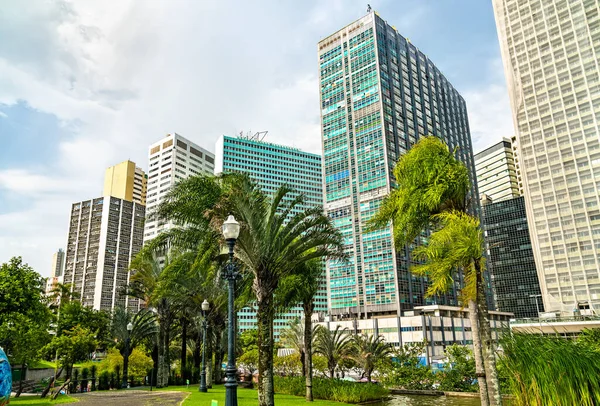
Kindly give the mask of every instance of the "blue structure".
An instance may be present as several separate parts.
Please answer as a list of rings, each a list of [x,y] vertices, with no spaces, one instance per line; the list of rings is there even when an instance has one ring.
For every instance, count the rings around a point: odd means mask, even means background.
[[[12,376],[11,367],[9,363],[8,358],[2,348],[0,348],[0,406],[8,405],[11,393],[12,387]]]
[[[296,148],[266,142],[260,139],[262,132],[253,136],[239,137],[221,136],[216,143],[215,154],[215,174],[234,172],[248,173],[266,194],[273,195],[281,185],[286,184],[305,197],[305,203],[297,207],[294,212],[299,212],[311,207],[323,205],[321,155],[301,151]],[[274,338],[278,339],[280,330],[285,329],[290,321],[303,315],[301,307],[297,306],[286,313],[277,315],[274,321]],[[238,327],[240,332],[256,328],[256,311],[250,307],[244,309],[238,313]],[[325,275],[323,281],[323,287],[315,299],[315,313],[327,311],[327,298],[325,280]]]

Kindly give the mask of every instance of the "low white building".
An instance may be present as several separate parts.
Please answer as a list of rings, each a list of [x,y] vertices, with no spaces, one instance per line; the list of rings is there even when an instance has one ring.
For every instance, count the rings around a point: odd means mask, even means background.
[[[428,360],[432,360],[442,357],[446,347],[453,344],[472,345],[472,338],[471,325],[467,308],[440,305],[418,306],[413,311],[404,311],[400,317],[390,315],[380,316],[364,319],[359,319],[344,316],[331,320],[326,316],[321,317],[318,324],[325,325],[331,330],[335,330],[338,325],[342,328],[347,328],[350,334],[358,334],[381,335],[385,341],[395,346],[399,346],[427,341]],[[489,311],[492,330],[492,338],[497,341],[503,330],[508,331],[510,318],[514,317],[512,313],[493,311]]]

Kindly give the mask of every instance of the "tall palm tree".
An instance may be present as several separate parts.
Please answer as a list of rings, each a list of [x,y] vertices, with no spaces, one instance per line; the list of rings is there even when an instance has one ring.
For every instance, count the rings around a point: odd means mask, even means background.
[[[383,361],[391,355],[393,351],[393,347],[388,343],[385,342],[383,336],[379,336],[363,334],[353,336],[350,345],[350,356],[361,368],[369,383],[371,381],[371,377],[377,363]]]
[[[246,175],[233,174],[219,177],[197,176],[178,183],[169,193],[165,201],[153,215],[175,222],[178,226],[152,240],[156,247],[175,247],[196,250],[203,239],[214,241],[221,237],[220,229],[227,214],[233,214],[241,224],[240,234],[237,241],[235,254],[244,274],[251,277],[249,281],[258,310],[259,352],[259,405],[264,406],[274,405],[273,370],[273,322],[275,311],[274,295],[280,280],[293,273],[305,263],[313,259],[345,259],[341,235],[319,207],[301,211],[298,206],[304,202],[303,196],[294,196],[286,185],[281,187],[271,199]]]
[[[117,344],[122,355],[124,351],[124,344],[128,337],[130,337],[130,344],[129,349],[131,351],[147,338],[157,333],[156,316],[153,312],[147,309],[141,309],[137,314],[127,310],[122,307],[116,307],[112,314],[110,330],[113,338]],[[127,329],[127,323],[132,322],[132,329],[130,333]]]
[[[330,375],[332,379],[335,377],[335,371],[340,361],[349,355],[350,345],[350,336],[347,328],[341,328],[341,326],[337,325],[335,330],[331,330],[323,325],[318,327],[315,335],[314,352],[319,354],[325,357]]]
[[[465,285],[461,292],[461,300],[468,305],[472,328],[474,351],[482,405],[501,405],[501,400],[489,324],[484,275],[483,242],[478,220],[469,214],[469,196],[470,184],[468,171],[465,165],[456,159],[455,155],[444,142],[432,135],[420,139],[411,150],[400,158],[394,169],[397,186],[384,201],[380,209],[370,221],[371,229],[386,227],[392,222],[396,247],[403,250],[405,246],[416,240],[425,229],[434,231],[429,239],[430,249],[426,244],[417,249],[416,255],[425,261],[425,265],[412,268],[419,274],[427,276],[431,284],[428,290],[429,295],[447,292],[452,284],[457,268],[461,268],[465,276]]]
[[[214,224],[220,227],[225,214],[231,211],[240,222],[240,232],[236,246],[236,256],[245,270],[253,275],[252,288],[256,297],[259,352],[259,406],[274,406],[273,365],[273,322],[275,314],[275,306],[274,295],[278,288],[281,279],[293,274],[311,260],[334,259],[346,259],[341,234],[333,225],[329,218],[324,215],[321,206],[300,211],[299,206],[305,201],[302,195],[294,196],[291,189],[285,185],[280,187],[271,199],[260,190],[258,186],[247,177],[239,177],[227,197],[215,210]]]
[[[306,397],[306,401],[313,401],[312,384],[313,368],[312,364],[313,346],[313,341],[315,330],[312,324],[312,317],[315,305],[314,300],[317,293],[322,286],[324,274],[323,263],[317,260],[313,260],[302,265],[295,274],[283,280],[278,295],[285,304],[290,305],[300,303],[303,309],[304,318],[303,320],[305,326],[301,327],[299,322],[294,325],[292,336],[301,356],[302,366],[302,372],[305,377]]]
[[[157,348],[158,356],[156,368],[157,372],[156,387],[168,386],[168,380],[170,372],[170,354],[169,347],[171,336],[171,329],[176,315],[173,306],[173,298],[169,295],[169,291],[165,286],[165,280],[168,274],[169,258],[165,259],[164,265],[149,250],[143,249],[131,263],[130,267],[133,271],[128,288],[128,294],[144,301],[156,314],[159,327],[158,332]]]
[[[304,325],[300,319],[296,318],[288,323],[288,328],[284,329],[280,334],[280,343],[287,348],[290,348],[296,350],[300,356],[300,360],[302,365],[302,375],[305,376],[306,374],[305,355],[304,332]]]

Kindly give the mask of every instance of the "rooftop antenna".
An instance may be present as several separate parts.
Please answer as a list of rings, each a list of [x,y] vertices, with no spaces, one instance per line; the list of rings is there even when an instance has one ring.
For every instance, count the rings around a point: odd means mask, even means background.
[[[371,6],[369,5],[371,4],[367,4],[367,13],[370,13],[372,10]]]

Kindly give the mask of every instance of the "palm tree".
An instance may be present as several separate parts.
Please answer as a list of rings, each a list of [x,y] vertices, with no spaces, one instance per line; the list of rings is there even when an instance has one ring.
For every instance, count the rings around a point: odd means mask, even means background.
[[[169,290],[165,288],[165,281],[169,264],[169,257],[166,258],[164,264],[161,264],[157,257],[144,248],[131,263],[130,267],[133,271],[128,288],[128,294],[142,300],[156,312],[159,327],[158,331],[156,373],[157,377],[156,382],[156,387],[161,387],[168,386],[168,380],[170,372],[170,354],[169,347],[171,335],[171,328],[175,318],[175,312],[172,304],[173,300],[169,294]]]
[[[241,226],[236,248],[236,256],[243,267],[254,276],[252,288],[256,297],[259,352],[259,406],[274,406],[273,365],[273,322],[275,314],[275,304],[274,295],[278,288],[280,280],[294,273],[311,260],[334,259],[346,259],[341,234],[333,225],[330,219],[324,215],[321,206],[299,211],[299,207],[304,201],[304,197],[300,195],[294,197],[290,188],[284,185],[279,188],[271,200],[247,177],[239,177],[228,194],[227,198],[214,212],[214,225],[220,227],[225,214],[231,211],[239,221]]]
[[[258,310],[259,352],[259,405],[270,406],[274,404],[273,375],[273,322],[275,311],[274,295],[280,280],[293,273],[311,259],[345,259],[341,235],[319,207],[301,211],[298,206],[304,202],[303,196],[293,196],[288,186],[281,187],[271,199],[246,175],[234,174],[219,177],[197,176],[178,183],[169,193],[165,201],[153,215],[175,222],[178,226],[157,237],[152,243],[159,248],[177,247],[181,249],[196,250],[202,240],[218,241],[223,220],[231,213],[239,220],[241,227],[235,254],[244,274],[251,276],[250,284]]]
[[[393,351],[393,347],[383,339],[383,336],[379,336],[362,334],[353,336],[351,343],[350,356],[361,368],[369,383],[371,381],[371,377],[377,363],[383,361],[391,355]]]
[[[325,357],[330,375],[330,378],[334,379],[336,367],[341,360],[349,355],[350,345],[350,336],[347,328],[341,328],[341,326],[337,325],[335,330],[331,330],[324,326],[318,326],[315,336],[314,352],[319,354]]]
[[[287,348],[290,348],[296,350],[300,356],[300,360],[302,365],[302,375],[306,376],[305,354],[304,333],[304,326],[300,319],[296,318],[288,323],[288,328],[284,330],[280,333],[280,343]]]
[[[301,356],[303,376],[305,376],[306,396],[306,401],[313,401],[312,387],[313,365],[312,367],[313,343],[315,329],[312,324],[312,316],[315,306],[314,299],[317,293],[322,286],[324,270],[322,262],[314,260],[304,264],[298,269],[296,274],[290,276],[283,281],[278,294],[287,305],[291,305],[299,303],[302,305],[304,317],[304,326],[302,328],[299,322],[293,325],[292,341],[299,352]]]
[[[113,338],[120,348],[122,354],[124,350],[123,344],[129,336],[130,338],[130,352],[147,338],[157,333],[156,316],[153,312],[147,309],[141,309],[137,314],[127,310],[122,307],[116,307],[112,314],[110,330]],[[130,333],[127,329],[127,325],[130,321],[133,327]]]
[[[420,139],[411,150],[400,158],[394,169],[397,186],[384,201],[378,213],[369,221],[372,229],[386,227],[392,222],[396,247],[403,250],[405,246],[416,240],[425,229],[434,230],[428,242],[415,251],[417,256],[425,261],[424,265],[414,267],[413,272],[426,276],[431,284],[428,290],[429,295],[444,293],[450,288],[455,276],[455,270],[461,268],[465,276],[465,285],[461,292],[461,300],[468,304],[472,328],[474,351],[482,405],[501,405],[501,400],[489,324],[484,275],[483,242],[478,220],[469,214],[469,196],[470,184],[468,171],[464,164],[457,160],[444,142],[432,135]]]

